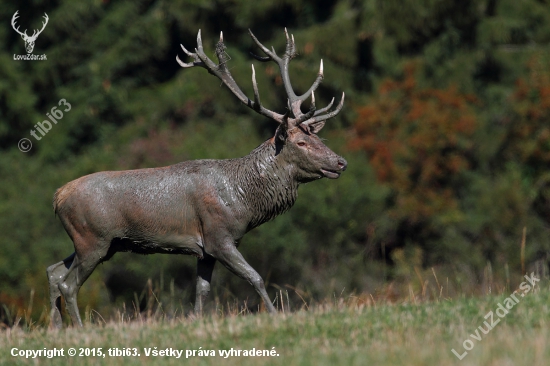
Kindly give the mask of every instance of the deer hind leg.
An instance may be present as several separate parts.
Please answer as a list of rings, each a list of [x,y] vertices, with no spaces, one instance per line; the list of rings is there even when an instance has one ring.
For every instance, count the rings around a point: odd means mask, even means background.
[[[47,270],[47,275],[49,283],[50,301],[51,308],[50,319],[50,326],[56,328],[62,328],[61,307],[61,294],[59,288],[59,284],[64,278],[73,261],[75,254],[74,253],[62,261],[48,267]]]
[[[108,250],[108,246],[99,245],[94,247],[98,249],[96,251],[80,252],[75,253],[73,261],[64,278],[59,284],[59,289],[64,298],[65,298],[66,308],[71,318],[73,325],[83,326],[78,307],[77,300],[78,291],[82,285],[87,279],[99,263],[104,260]]]
[[[202,315],[204,304],[210,290],[210,284],[215,263],[216,259],[211,256],[206,254],[203,259],[199,258],[197,262],[197,280],[196,287],[195,314]]]
[[[276,313],[276,309],[271,302],[265,289],[264,282],[260,275],[247,263],[233,243],[228,243],[219,248],[212,255],[218,260],[227,268],[236,275],[244,279],[251,284],[262,299],[269,313]]]

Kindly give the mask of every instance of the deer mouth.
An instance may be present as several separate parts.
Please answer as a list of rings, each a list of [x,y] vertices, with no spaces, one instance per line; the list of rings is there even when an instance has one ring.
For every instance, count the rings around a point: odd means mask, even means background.
[[[330,179],[338,179],[341,173],[333,170],[331,170],[320,168],[322,169],[320,169],[324,176]]]

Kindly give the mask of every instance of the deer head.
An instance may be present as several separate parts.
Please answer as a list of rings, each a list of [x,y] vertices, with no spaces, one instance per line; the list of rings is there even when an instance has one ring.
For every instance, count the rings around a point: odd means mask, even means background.
[[[21,35],[25,43],[26,52],[31,54],[34,48],[35,42],[38,36],[44,29],[47,24],[49,19],[46,12],[44,16],[45,21],[41,30],[34,30],[32,36],[28,36],[26,32],[27,30],[23,32],[19,31],[19,27],[16,28],[16,20],[19,16],[18,15],[18,11],[13,15],[11,23],[13,28],[17,33]]]
[[[220,33],[220,39],[216,46],[216,55],[219,61],[217,65],[204,53],[200,29],[197,38],[197,47],[194,54],[181,45],[184,52],[195,61],[186,64],[176,57],[177,62],[184,68],[199,66],[205,68],[212,74],[218,77],[241,102],[258,113],[280,123],[273,138],[278,150],[284,151],[286,161],[298,169],[298,179],[303,182],[325,177],[333,179],[339,177],[340,173],[346,169],[347,162],[332,151],[317,137],[317,133],[323,128],[325,121],[337,115],[343,107],[345,93],[342,97],[337,107],[331,111],[334,99],[325,107],[320,109],[316,108],[314,92],[324,78],[323,63],[321,59],[318,75],[311,87],[303,95],[296,95],[291,85],[289,74],[289,66],[290,60],[297,56],[294,37],[289,35],[285,27],[286,43],[286,50],[282,57],[278,56],[274,49],[270,50],[260,43],[249,29],[250,35],[255,43],[267,56],[251,55],[257,60],[263,62],[274,61],[279,67],[283,83],[287,96],[287,111],[283,114],[277,113],[264,107],[261,103],[256,80],[254,65],[252,65],[252,81],[254,93],[254,100],[250,100],[242,91],[233,78],[226,64],[228,60],[223,41],[223,33]],[[310,109],[305,113],[301,111],[301,104],[311,96]]]

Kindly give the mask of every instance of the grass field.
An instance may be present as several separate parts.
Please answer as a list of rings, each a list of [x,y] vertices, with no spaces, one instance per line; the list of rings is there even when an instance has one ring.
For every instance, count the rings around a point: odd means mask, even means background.
[[[108,365],[137,364],[244,365],[262,364],[273,365],[527,365],[547,365],[550,358],[550,288],[546,280],[527,293],[504,315],[498,304],[506,305],[506,295],[436,301],[414,304],[377,304],[367,298],[356,297],[340,298],[297,311],[270,316],[264,313],[229,316],[206,316],[200,319],[188,318],[125,321],[121,320],[97,324],[88,323],[83,329],[70,328],[59,331],[48,330],[38,326],[28,330],[17,327],[0,332],[0,365],[34,364],[43,365],[57,364]],[[64,349],[64,356],[29,358],[10,355],[28,350],[55,349]],[[169,349],[182,351],[181,359],[174,356],[152,356],[155,346],[157,351]],[[129,349],[140,356],[109,356],[108,349]],[[272,351],[279,356],[243,356],[254,349]],[[233,355],[225,358],[218,353],[232,350],[241,350],[241,356]],[[86,347],[89,353],[100,350],[105,356],[78,356],[80,352],[86,353]],[[71,347],[76,349],[77,356],[71,357],[66,354]],[[194,350],[196,354],[186,359],[186,353]],[[493,327],[485,334],[478,327],[488,330],[492,321]],[[460,361],[451,350],[464,357]],[[486,315],[492,311],[493,319]]]

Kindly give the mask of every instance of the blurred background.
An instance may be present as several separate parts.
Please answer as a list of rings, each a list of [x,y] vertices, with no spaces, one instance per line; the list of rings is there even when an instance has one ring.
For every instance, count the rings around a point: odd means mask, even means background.
[[[275,123],[251,112],[202,68],[181,69],[175,61],[176,55],[188,62],[179,44],[193,51],[200,28],[206,52],[212,59],[219,32],[223,30],[231,72],[244,91],[252,97],[250,63],[254,63],[264,106],[283,113],[287,102],[276,64],[255,62],[248,52],[260,53],[246,32],[249,27],[263,44],[284,53],[284,26],[294,35],[300,56],[290,63],[290,77],[297,92],[305,92],[315,78],[322,58],[326,76],[316,95],[320,107],[346,91],[345,109],[320,132],[329,147],[349,161],[349,167],[339,180],[322,180],[301,187],[296,205],[287,213],[247,234],[239,249],[264,279],[272,298],[283,296],[294,309],[327,299],[354,296],[380,301],[417,301],[513,291],[526,271],[547,275],[550,234],[550,2],[546,0],[338,0],[57,1],[0,1],[0,317],[6,324],[21,316],[38,323],[46,320],[48,299],[45,268],[73,253],[73,245],[50,206],[55,189],[74,179],[93,172],[163,166],[190,159],[240,157],[273,135]],[[118,308],[190,312],[194,299],[195,257],[120,253],[98,267],[79,293],[81,310],[96,310],[106,319]],[[231,305],[256,311],[261,301],[247,283],[217,264],[209,307],[222,311]],[[45,12],[50,21],[37,39],[33,54],[47,56],[47,61],[14,61],[14,55],[26,55],[24,42],[11,26],[12,15],[19,9],[19,29],[40,29]],[[29,134],[64,97],[72,108],[39,141]],[[24,154],[16,146],[22,137],[32,140],[32,149]]]

